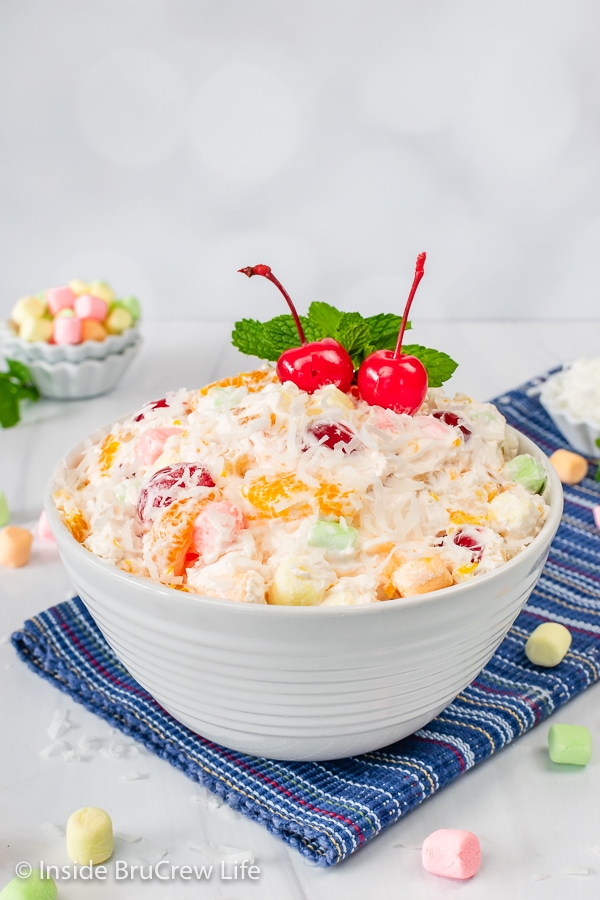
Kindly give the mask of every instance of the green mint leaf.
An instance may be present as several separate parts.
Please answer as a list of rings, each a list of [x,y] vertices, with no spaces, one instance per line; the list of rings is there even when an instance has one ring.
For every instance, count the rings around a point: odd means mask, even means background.
[[[443,383],[449,379],[457,367],[457,364],[448,354],[431,349],[418,345],[402,345],[402,355],[411,355],[417,357],[423,364],[427,371],[429,388],[441,387]]]
[[[8,428],[16,425],[20,418],[19,411],[19,403],[15,393],[13,385],[5,374],[0,375],[0,426],[3,428]]]
[[[333,337],[337,332],[343,313],[331,305],[321,301],[315,301],[310,304],[308,315],[308,320],[310,324],[311,330],[318,334],[317,340],[323,337]]]
[[[242,353],[272,361],[276,361],[280,354],[274,349],[265,332],[265,323],[251,319],[243,319],[236,322],[234,328],[232,335],[232,342]]]
[[[343,312],[341,316],[339,324],[335,334],[333,336],[347,351],[351,357],[355,368],[358,368],[365,357],[367,349],[370,345],[370,336],[368,324],[359,312]]]
[[[26,365],[16,360],[7,358],[6,362],[8,369],[8,375],[20,382],[27,383],[31,383],[31,375],[29,370]]]
[[[282,314],[264,323],[264,329],[265,335],[276,353],[275,360],[287,349],[300,346],[301,342],[293,317],[289,314]],[[304,321],[301,319],[302,323],[304,327]]]
[[[370,341],[374,349],[395,349],[402,319],[401,316],[389,313],[385,313],[367,317],[366,321],[369,327],[370,337]],[[407,321],[406,330],[411,329],[411,323]]]
[[[597,438],[595,442],[597,447],[600,448],[600,437],[598,438]]]

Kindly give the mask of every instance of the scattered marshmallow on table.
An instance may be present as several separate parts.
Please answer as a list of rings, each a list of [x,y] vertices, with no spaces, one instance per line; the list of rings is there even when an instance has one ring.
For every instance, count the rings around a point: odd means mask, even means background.
[[[592,753],[592,740],[590,731],[584,726],[579,726],[560,724],[554,724],[550,726],[548,737],[548,746],[550,759],[556,763],[584,766],[590,761]]]
[[[571,644],[572,639],[571,634],[567,628],[559,623],[553,622],[547,622],[540,625],[532,632],[525,645],[525,653],[530,662],[545,667],[555,667],[563,660]]]
[[[563,484],[572,485],[578,484],[586,477],[588,470],[588,461],[581,455],[565,449],[558,449],[549,457],[550,461]]]
[[[66,828],[66,846],[68,856],[76,863],[80,865],[97,865],[109,859],[114,849],[114,841],[111,817],[102,809],[94,807],[85,807],[76,811],[69,817]]]
[[[37,525],[37,535],[40,540],[50,543],[56,543],[56,540],[50,527],[49,521],[45,510],[43,510],[39,518]]]
[[[453,829],[439,829],[428,836],[423,843],[422,852],[422,862],[425,869],[432,874],[458,879],[464,879],[471,878],[480,868],[481,852],[479,838],[473,833],[468,831]]]
[[[57,888],[54,879],[48,876],[42,876],[39,870],[33,870],[30,875],[24,878],[16,876],[0,891],[0,900],[56,900],[57,896]]]
[[[0,489],[0,527],[4,527],[10,520],[10,513],[7,501],[4,493]]]
[[[594,506],[593,512],[594,520],[596,527],[600,529],[600,506],[596,506],[595,508]]]
[[[15,568],[25,565],[29,560],[31,552],[31,547],[33,540],[33,533],[27,529],[16,526],[9,526],[3,528],[0,532],[0,565]]]

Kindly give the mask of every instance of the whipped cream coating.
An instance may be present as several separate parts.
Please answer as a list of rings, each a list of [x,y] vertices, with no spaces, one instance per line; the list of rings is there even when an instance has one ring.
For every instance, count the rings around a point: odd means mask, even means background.
[[[510,479],[505,464],[517,455],[517,443],[495,406],[432,388],[417,415],[398,414],[366,403],[329,385],[309,395],[290,382],[281,385],[269,368],[197,390],[174,392],[113,425],[103,437],[86,441],[78,464],[64,465],[57,475],[54,501],[72,535],[88,550],[123,570],[192,593],[238,602],[304,605],[359,605],[440,589],[487,573],[519,553],[539,533],[549,511],[543,496]]]

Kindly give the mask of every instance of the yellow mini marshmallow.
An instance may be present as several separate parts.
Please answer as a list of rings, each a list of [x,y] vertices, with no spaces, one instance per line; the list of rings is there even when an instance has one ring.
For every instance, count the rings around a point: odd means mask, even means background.
[[[563,660],[572,642],[572,636],[568,629],[560,623],[547,622],[538,626],[531,634],[525,645],[525,653],[527,657],[533,664],[545,667],[555,667]]]
[[[109,314],[104,324],[109,334],[119,334],[131,327],[133,323],[133,319],[130,313],[125,309],[121,307],[114,307]]]
[[[313,575],[308,568],[295,558],[291,557],[283,561],[274,572],[273,582],[268,594],[268,603],[275,605],[296,605],[300,606],[317,605],[321,603],[330,584],[328,580]]]
[[[392,573],[391,582],[400,595],[404,597],[421,594],[447,587],[453,584],[452,578],[443,560],[438,556],[410,560],[399,567]]]
[[[68,286],[69,286],[76,298],[77,297],[86,294],[91,293],[91,285],[87,282],[83,281],[79,279],[75,279],[70,281]]]
[[[115,295],[112,289],[106,282],[98,281],[91,282],[89,291],[92,295],[101,299],[110,304],[115,300]]]
[[[26,341],[31,342],[41,341],[46,342],[50,340],[53,332],[53,325],[51,320],[40,318],[35,318],[29,315],[21,323],[19,327],[19,337]]]
[[[33,536],[32,532],[24,528],[8,525],[0,531],[0,565],[15,568],[23,566],[29,561],[31,552],[31,547],[33,540]]]
[[[21,325],[24,320],[28,318],[38,319],[45,313],[45,305],[39,298],[32,296],[27,296],[18,300],[13,309],[11,314],[11,318],[17,325]]]
[[[578,484],[586,477],[588,470],[588,464],[586,459],[579,454],[563,449],[558,449],[550,457],[550,461],[563,484],[572,485]]]
[[[114,841],[111,817],[103,809],[92,807],[85,807],[76,811],[69,817],[66,828],[66,849],[71,860],[80,865],[96,865],[109,859],[114,849]]]

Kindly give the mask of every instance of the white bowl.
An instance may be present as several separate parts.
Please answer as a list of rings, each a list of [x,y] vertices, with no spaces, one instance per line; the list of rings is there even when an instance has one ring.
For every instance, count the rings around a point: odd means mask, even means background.
[[[64,563],[80,595],[112,649],[131,674],[174,718],[202,736],[244,753],[281,759],[324,760],[368,752],[399,740],[425,725],[474,679],[497,649],[539,578],[562,513],[562,486],[543,452],[529,440],[519,434],[520,452],[528,452],[543,463],[548,478],[544,494],[550,505],[549,516],[540,533],[524,551],[498,569],[465,583],[424,595],[354,607],[293,607],[244,604],[187,594],[122,571],[83,548],[64,525],[52,501],[52,483],[46,494],[46,508]],[[67,465],[76,463],[82,455],[83,441],[64,458]]]
[[[108,355],[101,359],[84,359],[79,362],[62,361],[51,363],[41,359],[30,360],[25,363],[30,371],[33,382],[44,397],[63,400],[91,398],[107,393],[115,387],[139,351],[142,341],[140,336],[136,334],[136,340],[130,344],[121,352]]]
[[[600,447],[595,443],[600,436],[600,425],[595,422],[579,417],[570,412],[564,405],[559,403],[558,398],[561,388],[562,377],[567,370],[563,370],[552,375],[544,382],[539,396],[540,402],[560,432],[571,446],[586,457],[600,458]]]
[[[79,344],[53,344],[43,341],[29,342],[16,335],[9,325],[4,324],[1,332],[3,352],[5,356],[18,360],[29,366],[31,362],[38,360],[51,364],[64,361],[74,363],[89,359],[103,359],[109,355],[122,352],[125,348],[135,343],[139,336],[139,330],[136,324],[119,335],[110,335],[102,341],[87,340]]]

